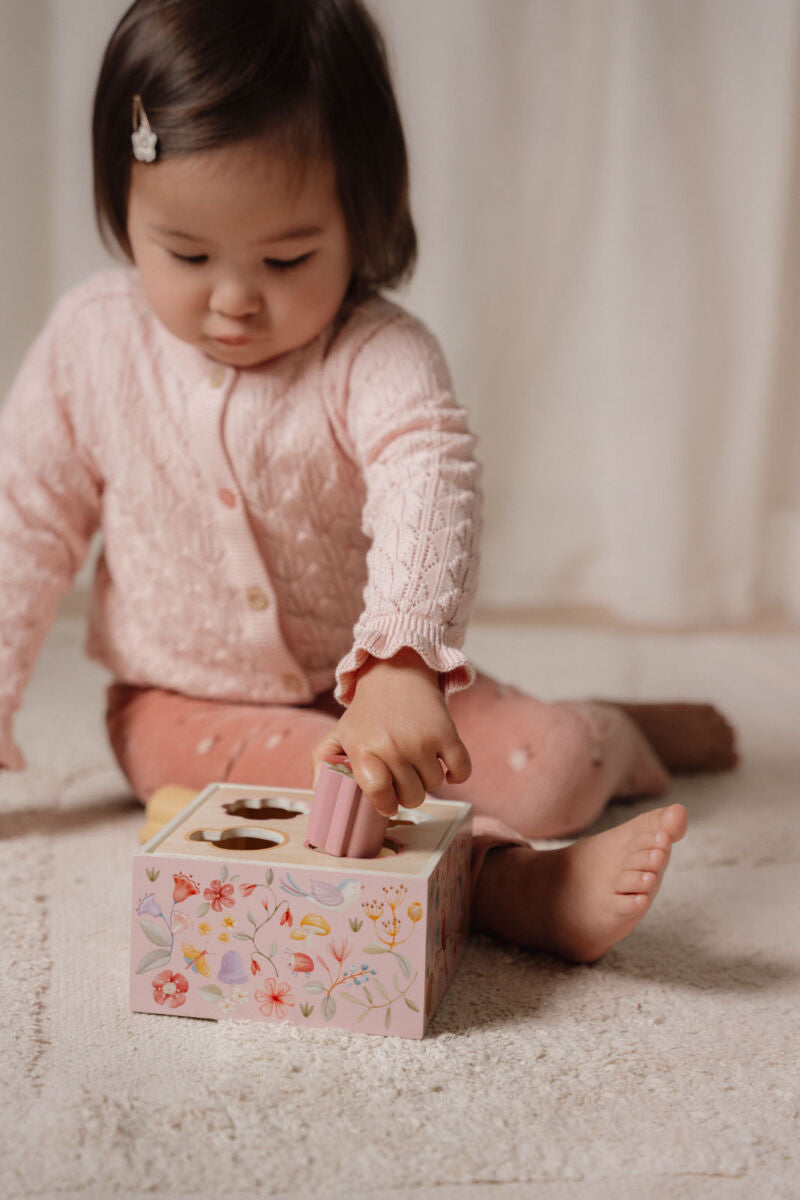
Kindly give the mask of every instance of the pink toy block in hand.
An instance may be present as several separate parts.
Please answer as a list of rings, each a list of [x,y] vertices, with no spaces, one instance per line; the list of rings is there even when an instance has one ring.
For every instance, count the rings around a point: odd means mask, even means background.
[[[336,756],[325,761],[320,770],[308,822],[306,846],[340,857],[372,858],[378,854],[383,843],[389,818],[378,813],[365,797],[356,783],[346,756]]]

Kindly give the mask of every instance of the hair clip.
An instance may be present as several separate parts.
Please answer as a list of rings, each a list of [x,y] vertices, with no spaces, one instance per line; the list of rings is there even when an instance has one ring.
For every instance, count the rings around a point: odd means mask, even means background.
[[[158,138],[151,128],[140,95],[136,94],[133,98],[132,118],[133,130],[131,137],[134,157],[137,161],[145,163],[153,162],[156,157],[156,146]]]

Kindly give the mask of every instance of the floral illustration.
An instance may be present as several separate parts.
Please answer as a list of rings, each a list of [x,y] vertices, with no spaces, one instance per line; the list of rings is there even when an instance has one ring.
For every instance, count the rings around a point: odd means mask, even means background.
[[[272,887],[274,876],[272,869],[267,869],[265,876],[266,883],[239,883],[239,891],[241,898],[251,898],[258,890],[265,893],[261,898],[261,907],[265,914],[262,919],[249,909],[246,915],[251,928],[250,932],[238,931],[233,934],[234,939],[251,942],[251,973],[260,974],[259,959],[266,960],[277,977],[279,973],[275,960],[277,949],[277,943],[274,939],[266,948],[263,943],[262,932],[280,913],[280,925],[292,925],[292,918],[288,900],[278,900]]]
[[[232,883],[226,883],[221,879],[217,879],[212,881],[209,887],[206,888],[203,893],[205,899],[209,902],[212,909],[217,912],[221,912],[224,907],[233,907],[235,903],[234,894],[234,889]]]
[[[137,910],[140,926],[146,937],[156,948],[144,956],[137,966],[136,973],[140,974],[150,970],[156,970],[167,965],[171,958],[176,934],[187,928],[189,924],[188,918],[182,913],[177,913],[175,908],[193,896],[199,894],[199,887],[192,877],[181,871],[173,875],[172,905],[168,917],[164,912],[154,893],[148,893],[139,903]]]
[[[263,1015],[268,1017],[274,1014],[279,1018],[285,1017],[287,1008],[295,1005],[294,999],[291,994],[289,983],[278,983],[277,979],[271,978],[265,981],[264,990],[256,990],[255,998]]]
[[[362,903],[362,908],[369,919],[373,921],[376,936],[383,947],[392,952],[396,946],[409,940],[417,923],[422,919],[423,909],[419,902],[412,902],[407,909],[406,916],[411,923],[410,927],[401,938],[403,927],[403,915],[398,913],[407,893],[406,885],[387,885],[382,888],[386,901],[374,900]],[[387,906],[390,913],[381,922],[380,931],[377,924],[383,915]]]
[[[184,1004],[189,986],[188,981],[182,973],[173,973],[167,969],[152,980],[154,1003],[174,1009]]]

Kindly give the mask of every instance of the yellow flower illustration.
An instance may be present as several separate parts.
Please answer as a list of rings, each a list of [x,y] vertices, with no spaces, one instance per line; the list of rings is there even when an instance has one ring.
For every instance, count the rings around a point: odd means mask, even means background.
[[[198,926],[198,930],[201,934],[206,935],[211,934],[211,925],[207,922],[203,921]]]
[[[225,930],[218,935],[218,939],[222,942],[227,942],[229,939],[229,935]]]
[[[224,918],[223,924],[228,928],[233,928],[236,923],[234,918],[228,916]]]

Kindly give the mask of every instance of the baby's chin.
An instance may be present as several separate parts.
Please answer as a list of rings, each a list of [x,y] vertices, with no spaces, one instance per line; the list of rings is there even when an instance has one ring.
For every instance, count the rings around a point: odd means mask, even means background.
[[[217,363],[239,369],[252,369],[267,365],[288,351],[270,344],[264,340],[255,338],[243,344],[230,344],[209,338],[202,341],[201,348],[208,358]]]
[[[280,344],[268,338],[254,337],[243,343],[230,343],[211,338],[203,339],[200,347],[209,359],[217,363],[242,370],[253,369],[270,365],[293,351],[302,347],[307,342]]]

